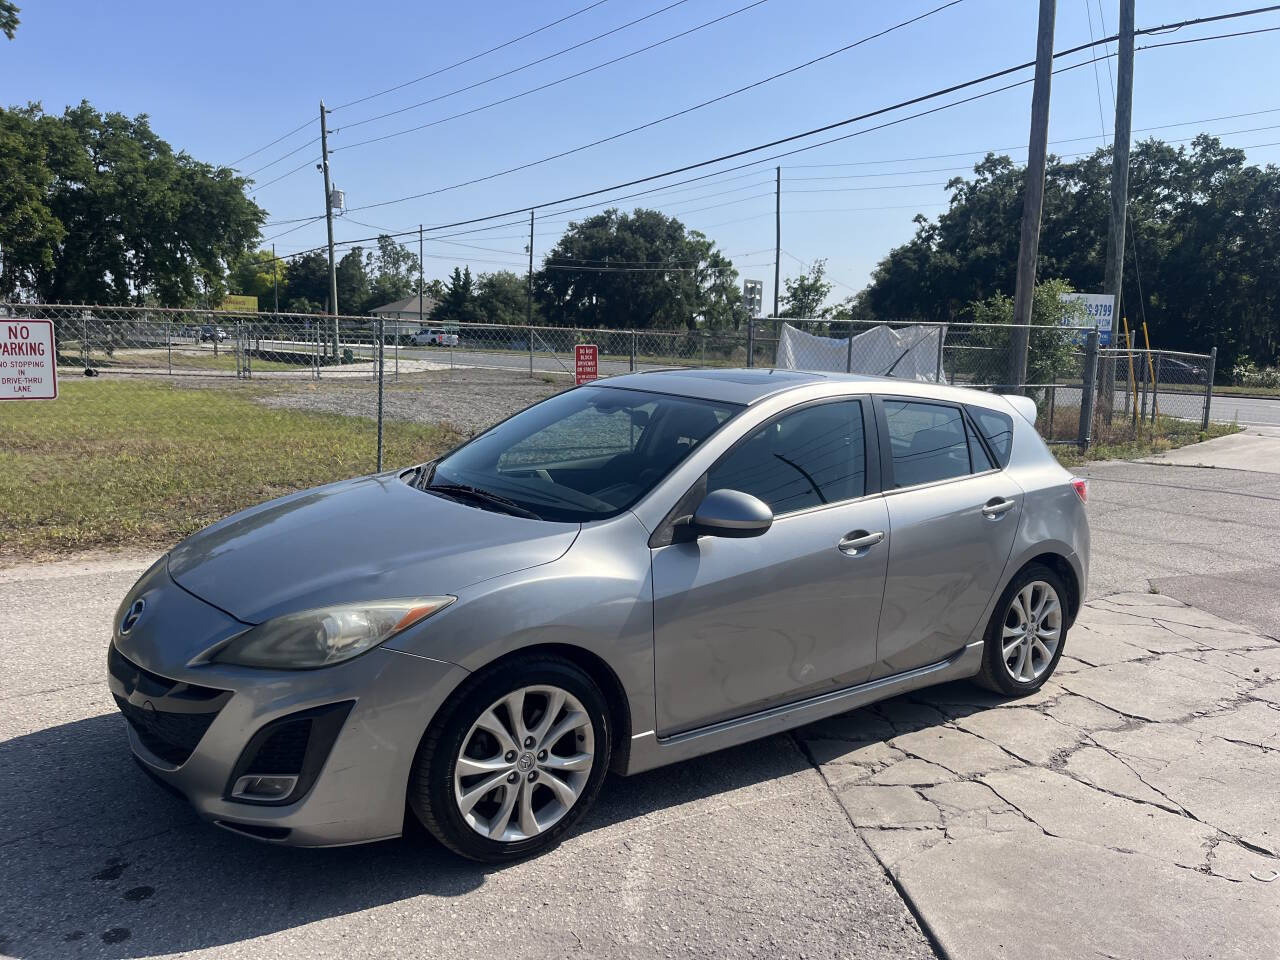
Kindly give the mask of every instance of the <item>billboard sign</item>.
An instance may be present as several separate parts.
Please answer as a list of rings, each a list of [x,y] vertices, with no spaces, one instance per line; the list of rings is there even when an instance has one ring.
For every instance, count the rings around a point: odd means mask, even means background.
[[[258,300],[257,296],[237,295],[226,295],[218,309],[225,312],[254,313],[258,312]]]
[[[1102,293],[1072,293],[1063,295],[1061,299],[1064,304],[1075,302],[1083,303],[1087,311],[1083,317],[1064,318],[1062,323],[1079,328],[1080,332],[1075,335],[1075,340],[1083,343],[1086,331],[1097,325],[1099,332],[1099,344],[1104,347],[1111,344],[1112,336],[1114,299],[1113,295]]]
[[[56,361],[52,320],[11,320],[0,318],[0,400],[57,399]]]

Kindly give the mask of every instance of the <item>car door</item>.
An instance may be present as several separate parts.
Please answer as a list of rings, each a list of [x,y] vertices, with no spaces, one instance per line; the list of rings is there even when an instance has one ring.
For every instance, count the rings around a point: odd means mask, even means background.
[[[999,465],[999,458],[978,435],[963,406],[918,398],[879,396],[874,399],[881,440],[882,474],[891,533],[884,599],[880,619],[878,677],[942,661],[959,650],[981,627],[980,620],[1004,573],[1019,523],[1023,497],[1021,489]]]
[[[867,680],[876,661],[876,633],[886,568],[888,515],[878,488],[878,453],[871,407],[867,399],[840,398],[796,407],[751,430],[712,467],[684,502],[692,510],[707,491],[732,488],[759,497],[772,508],[775,518],[767,533],[751,539],[702,538],[652,549],[656,699],[659,735],[667,735]]]

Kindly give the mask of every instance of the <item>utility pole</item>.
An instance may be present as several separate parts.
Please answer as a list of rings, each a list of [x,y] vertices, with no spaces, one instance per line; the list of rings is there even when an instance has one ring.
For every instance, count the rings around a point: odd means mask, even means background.
[[[530,328],[530,336],[532,325],[532,283],[534,236],[534,220],[535,212],[531,208],[530,216],[528,255],[527,292],[527,324]]]
[[[322,165],[326,218],[330,289],[330,306],[333,316],[333,358],[337,362],[339,346],[339,332],[337,316],[339,310],[337,292],[333,229],[333,218],[331,200],[331,184],[329,164],[329,152],[327,148],[327,126],[325,105],[320,101],[320,120],[322,151]]]
[[[423,227],[420,223],[419,231],[419,334],[421,332],[424,324],[424,301],[425,297],[424,274],[424,248]]]
[[[275,245],[273,242],[272,247],[273,288],[274,302],[274,313],[279,314],[278,283],[278,261],[276,257],[276,252]]]
[[[776,168],[775,211],[775,277],[773,301],[773,317],[777,318],[779,311],[780,261],[781,225],[780,198],[781,194],[781,168],[779,164]]]
[[[1117,83],[1113,140],[1113,153],[1110,220],[1104,274],[1104,292],[1112,296],[1111,330],[1117,330],[1116,320],[1121,316],[1123,272],[1127,208],[1133,84],[1135,0],[1120,0]],[[1115,381],[1115,357],[1109,353],[1103,367],[1102,408],[1107,422],[1111,423],[1114,407]]]
[[[1032,307],[1043,203],[1056,7],[1056,0],[1040,0],[1035,72],[1034,76],[1028,160],[1025,182],[1024,206],[1017,266],[1010,362],[1010,381],[1013,389],[1020,393],[1025,385],[1029,347],[1029,325],[1032,317]]]

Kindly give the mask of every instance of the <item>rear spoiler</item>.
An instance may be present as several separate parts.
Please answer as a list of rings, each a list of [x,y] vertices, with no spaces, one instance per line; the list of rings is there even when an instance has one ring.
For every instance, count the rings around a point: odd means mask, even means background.
[[[1001,395],[1010,405],[1030,423],[1034,426],[1037,418],[1037,410],[1035,402],[1029,397],[1021,395]]]

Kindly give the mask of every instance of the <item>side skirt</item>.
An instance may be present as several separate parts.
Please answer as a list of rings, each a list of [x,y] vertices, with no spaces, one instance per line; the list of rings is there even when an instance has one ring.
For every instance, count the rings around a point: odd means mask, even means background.
[[[976,675],[980,668],[983,649],[983,641],[974,641],[945,661],[762,711],[739,718],[720,722],[668,737],[659,737],[653,730],[637,734],[631,738],[627,775],[638,773],[765,737],[867,705],[874,702],[924,687]]]

